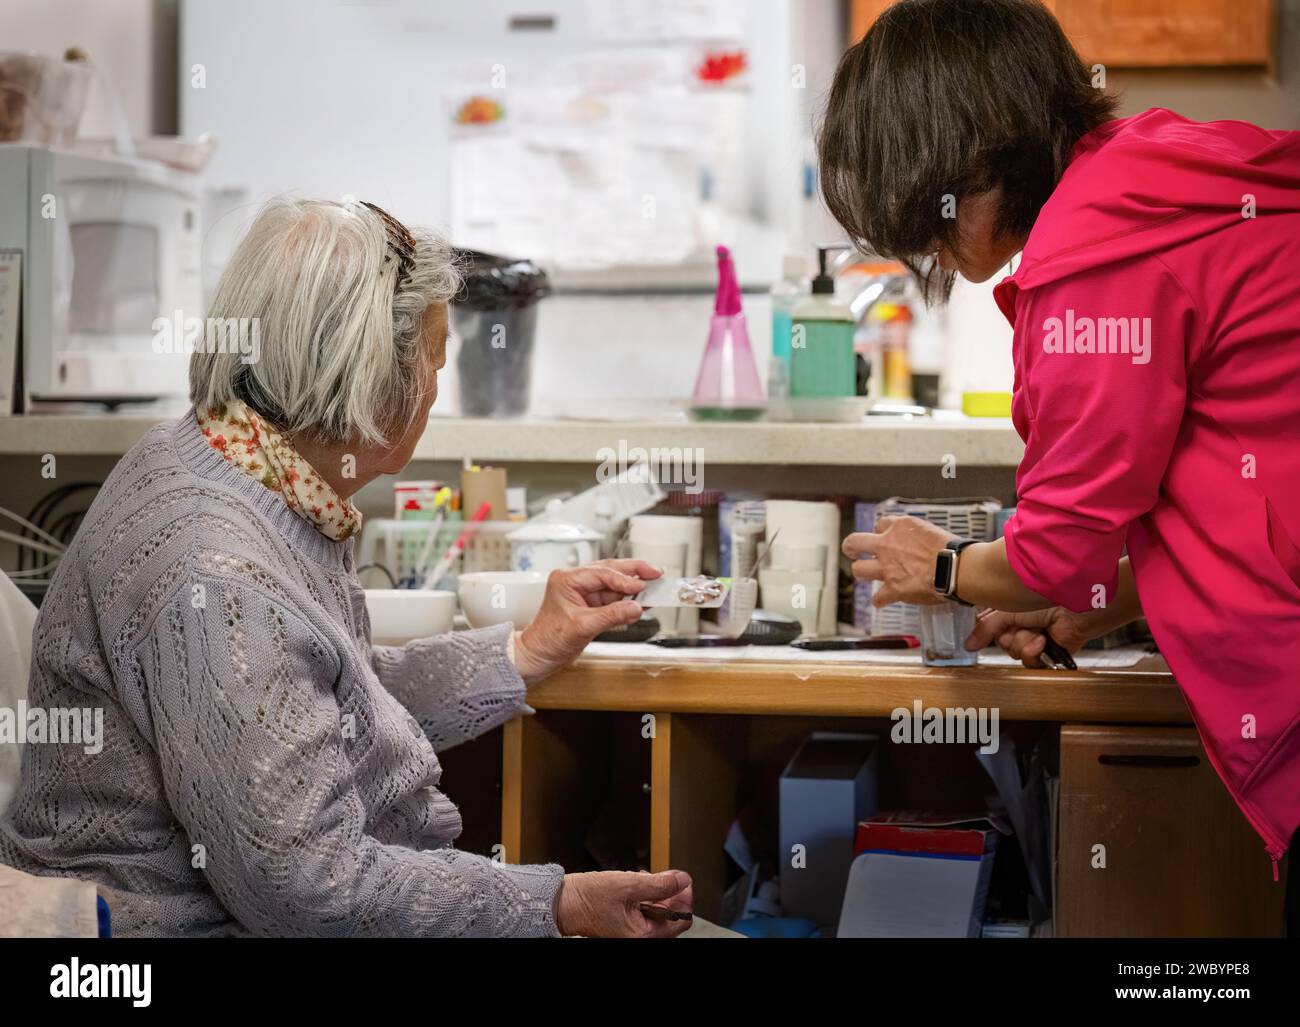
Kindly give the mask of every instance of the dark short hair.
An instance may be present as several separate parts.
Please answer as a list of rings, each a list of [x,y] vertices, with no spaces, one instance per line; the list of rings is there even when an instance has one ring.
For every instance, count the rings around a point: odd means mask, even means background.
[[[948,294],[953,280],[927,259],[939,245],[958,251],[957,224],[950,214],[953,201],[1002,187],[996,230],[1009,235],[1026,235],[1065,171],[1072,149],[1082,136],[1113,117],[1118,101],[1092,85],[1092,76],[1048,9],[1036,0],[902,0],[885,10],[863,39],[843,56],[835,76],[818,140],[822,191],[829,210],[858,247],[903,261],[919,278],[927,298]]]

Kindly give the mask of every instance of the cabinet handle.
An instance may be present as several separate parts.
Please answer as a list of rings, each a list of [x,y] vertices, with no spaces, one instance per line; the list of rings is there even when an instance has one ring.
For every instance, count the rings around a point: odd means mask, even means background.
[[[1118,755],[1102,754],[1097,757],[1100,764],[1106,766],[1163,768],[1170,769],[1186,769],[1198,767],[1201,761],[1199,756],[1169,756],[1149,754],[1129,755]]]

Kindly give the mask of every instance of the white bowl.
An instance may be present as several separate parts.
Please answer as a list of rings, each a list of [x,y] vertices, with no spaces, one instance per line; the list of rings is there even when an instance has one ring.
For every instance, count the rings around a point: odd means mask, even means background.
[[[538,572],[485,572],[460,575],[458,592],[462,609],[471,627],[482,628],[512,622],[518,629],[527,626],[536,616],[541,607],[546,590],[548,575]]]
[[[367,590],[365,594],[373,641],[379,644],[404,644],[412,640],[452,632],[457,604],[456,594],[449,592],[401,590]]]

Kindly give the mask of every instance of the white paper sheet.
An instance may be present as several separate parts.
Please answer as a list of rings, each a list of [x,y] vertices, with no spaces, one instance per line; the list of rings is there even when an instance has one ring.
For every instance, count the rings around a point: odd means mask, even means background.
[[[790,647],[751,646],[692,649],[667,649],[647,643],[597,643],[588,646],[583,659],[627,659],[660,664],[685,663],[776,662],[895,666],[922,666],[920,650],[890,651],[811,652]],[[1122,669],[1134,666],[1151,654],[1145,647],[1136,646],[1108,650],[1086,651],[1075,656],[1079,669]],[[1020,663],[995,648],[980,652],[980,665],[988,667],[1020,667]]]

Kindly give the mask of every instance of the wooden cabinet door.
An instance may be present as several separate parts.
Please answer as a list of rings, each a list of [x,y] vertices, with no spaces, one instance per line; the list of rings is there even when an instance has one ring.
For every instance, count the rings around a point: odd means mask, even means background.
[[[1273,21],[1272,0],[1056,0],[1056,14],[1066,32],[1086,62],[1118,67],[1151,67],[1265,65],[1270,64]]]
[[[851,11],[850,44],[855,44],[861,40],[869,29],[886,8],[892,5],[895,0],[853,0]]]
[[[1266,66],[1272,63],[1274,0],[1044,0],[1087,63],[1099,63],[1112,67]],[[852,7],[851,40],[856,43],[893,0],[854,0]]]
[[[1060,937],[1275,937],[1283,933],[1284,884],[1274,881],[1264,844],[1249,826],[1213,770],[1193,729],[1091,726],[1065,726],[1061,732],[1061,774],[1056,931]]]

